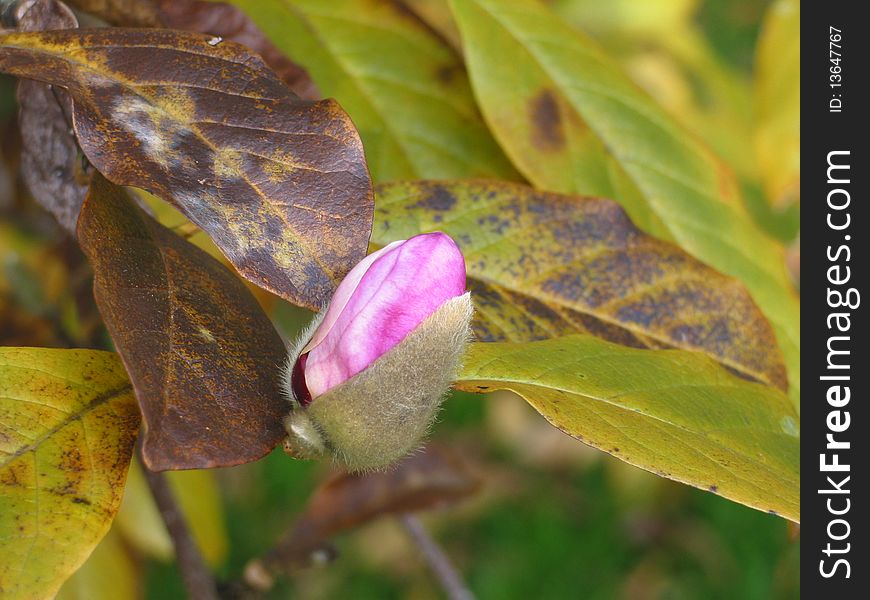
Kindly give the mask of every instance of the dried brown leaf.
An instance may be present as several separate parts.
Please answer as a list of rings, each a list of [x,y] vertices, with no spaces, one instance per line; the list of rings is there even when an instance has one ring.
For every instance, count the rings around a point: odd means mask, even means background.
[[[442,448],[430,446],[425,451],[406,458],[389,471],[360,474],[345,473],[334,476],[319,487],[310,498],[307,507],[291,529],[271,550],[249,567],[251,573],[287,573],[310,564],[314,553],[327,545],[330,538],[343,531],[355,528],[384,515],[415,512],[452,504],[466,498],[478,490],[480,481],[457,455]]]
[[[78,141],[91,163],[114,183],[141,187],[175,203],[189,219],[206,231],[245,278],[299,305],[317,308],[330,296],[335,285],[366,253],[373,208],[371,184],[358,134],[346,113],[332,100],[313,102],[299,100],[256,56],[242,46],[213,37],[173,30],[107,29],[8,34],[0,37],[0,70],[66,87],[73,99],[73,121]]]
[[[273,45],[263,33],[244,12],[235,6],[221,2],[213,2],[205,0],[154,0],[159,8],[159,18],[165,27],[215,35],[244,45],[258,53],[264,61],[288,86],[298,97],[309,100],[315,100],[321,98],[321,94],[305,69],[292,61]]]
[[[82,157],[69,123],[72,110],[70,99],[63,89],[31,80],[23,80],[18,84],[17,95],[21,136],[21,174],[31,194],[38,203],[51,212],[68,233],[74,235],[76,221],[87,191],[87,178],[82,168]],[[16,18],[19,31],[35,31],[76,28],[78,24],[74,15],[64,4],[55,0],[37,0],[19,4]]]
[[[71,4],[82,10],[99,17],[114,25],[133,27],[163,27],[209,34],[242,44],[258,53],[269,67],[273,69],[295,94],[304,99],[314,100],[322,97],[306,70],[292,61],[273,45],[243,11],[227,3],[202,0],[72,0]]]
[[[79,240],[95,271],[94,292],[99,309],[132,381],[146,424],[142,456],[152,470],[202,468],[236,465],[257,459],[269,452],[284,435],[281,419],[288,407],[278,393],[281,364],[285,355],[283,342],[244,284],[214,258],[165,228],[137,207],[121,189],[96,174],[77,225]]]
[[[136,27],[155,27],[161,24],[155,2],[151,0],[68,0],[69,4],[80,10],[99,17],[112,24]]]

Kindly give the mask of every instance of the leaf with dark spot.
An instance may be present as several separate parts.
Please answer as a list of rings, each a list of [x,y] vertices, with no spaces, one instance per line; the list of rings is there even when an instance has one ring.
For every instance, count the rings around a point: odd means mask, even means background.
[[[298,304],[316,309],[328,299],[336,283],[365,255],[372,214],[371,186],[359,137],[345,112],[332,100],[313,102],[299,100],[261,61],[242,46],[205,35],[163,30],[100,29],[33,33],[16,33],[0,36],[0,70],[66,87],[73,99],[73,121],[78,141],[91,163],[114,183],[141,187],[175,203],[189,219],[205,230],[245,278]]]
[[[557,101],[552,91],[548,89],[544,89],[536,96],[532,100],[529,107],[529,117],[533,125],[531,136],[531,141],[535,146],[544,151],[562,149],[565,144],[565,134],[563,130],[562,115]]]
[[[744,207],[736,178],[717,156],[631,81],[620,65],[579,29],[571,26],[541,2],[505,2],[501,0],[449,0],[461,34],[469,76],[482,112],[494,135],[518,169],[535,187],[557,192],[608,197],[620,202],[637,226],[657,238],[673,241],[694,257],[721,272],[741,280],[772,325],[788,371],[790,396],[798,407],[800,395],[800,306],[783,264],[783,248],[758,227]]]
[[[279,394],[280,367],[285,357],[285,345],[245,285],[215,259],[144,214],[120,189],[96,175],[82,210],[78,226],[79,241],[95,272],[94,292],[101,314],[131,378],[145,421],[143,457],[152,470],[203,468],[235,465],[258,459],[270,451],[284,435],[281,419],[289,408]]]
[[[121,361],[112,353],[92,350],[67,350],[0,347],[0,541],[0,594],[5,599],[52,598],[65,579],[81,565],[107,531],[120,504],[140,419],[132,391]]]
[[[800,522],[800,419],[786,395],[778,389],[733,377],[705,355],[674,350],[638,350],[612,344],[590,336],[577,335],[531,343],[473,343],[455,386],[474,393],[484,384],[495,390],[511,390],[524,398],[554,426],[589,445],[646,470],[763,511],[774,510],[788,520]]]
[[[441,230],[457,240],[465,256],[470,286],[476,307],[475,333],[481,341],[531,341],[584,332],[625,345],[643,348],[677,348],[703,352],[744,377],[785,388],[788,383],[772,329],[741,283],[710,269],[670,243],[659,241],[637,229],[618,205],[612,201],[542,192],[517,184],[476,181],[453,182],[414,182],[379,185],[373,242],[379,246],[426,231]]]
[[[20,172],[33,198],[53,214],[58,221],[71,235],[75,234],[76,221],[87,190],[87,178],[82,167],[82,156],[71,130],[71,101],[63,89],[35,81],[23,80],[18,85],[19,120],[22,142]],[[72,12],[63,4],[55,0],[38,0],[31,3],[19,3],[17,17],[18,30],[31,31],[76,28],[78,24]]]
[[[425,451],[409,456],[388,471],[363,474],[340,474],[330,479],[313,493],[305,510],[288,533],[268,552],[253,564],[270,574],[287,573],[311,563],[313,553],[323,548],[332,537],[343,531],[355,528],[384,515],[422,511],[455,503],[472,495],[479,487],[479,479],[457,455],[437,446],[429,446]]]

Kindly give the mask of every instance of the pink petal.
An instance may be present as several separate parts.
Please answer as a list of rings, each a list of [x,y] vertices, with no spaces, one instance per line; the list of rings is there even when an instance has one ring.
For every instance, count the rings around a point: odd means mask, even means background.
[[[436,232],[416,236],[405,241],[395,242],[361,261],[339,286],[321,325],[304,351],[309,351],[305,365],[305,381],[313,399],[360,372],[402,340],[447,300],[464,294],[466,278],[464,259],[455,242],[446,234]]]
[[[333,326],[365,274],[377,258],[396,246],[405,242],[407,240],[398,240],[365,257],[348,273],[339,285],[330,301],[326,315],[311,339],[301,353],[305,354],[321,343]]]

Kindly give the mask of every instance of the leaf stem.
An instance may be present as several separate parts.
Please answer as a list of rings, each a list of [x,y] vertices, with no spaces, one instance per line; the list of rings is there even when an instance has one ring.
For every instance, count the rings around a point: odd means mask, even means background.
[[[177,564],[189,596],[193,600],[218,600],[217,588],[215,580],[206,565],[192,535],[167,479],[163,473],[151,471],[140,461],[151,492],[175,548]]]
[[[413,541],[418,547],[423,557],[441,585],[450,600],[474,600],[474,596],[463,580],[450,559],[430,535],[417,517],[411,514],[404,514],[399,518]]]

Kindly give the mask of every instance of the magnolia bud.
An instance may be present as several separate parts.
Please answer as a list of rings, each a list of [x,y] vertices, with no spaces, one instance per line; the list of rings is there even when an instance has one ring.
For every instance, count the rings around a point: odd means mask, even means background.
[[[301,336],[287,364],[284,383],[294,408],[284,421],[288,434],[284,449],[294,457],[314,458],[330,454],[351,471],[382,468],[416,449],[433,422],[442,399],[456,375],[471,335],[470,324],[473,308],[469,293],[465,292],[465,265],[461,252],[450,237],[438,231],[395,242],[368,256],[353,268],[338,287],[328,307],[317,315],[308,330]]]

